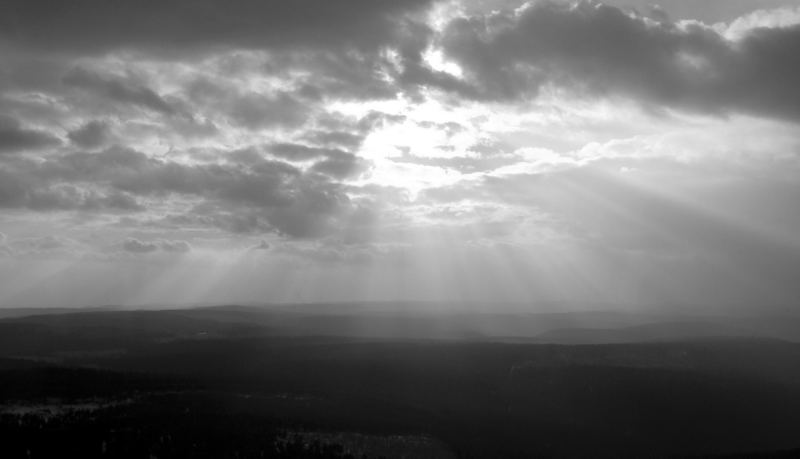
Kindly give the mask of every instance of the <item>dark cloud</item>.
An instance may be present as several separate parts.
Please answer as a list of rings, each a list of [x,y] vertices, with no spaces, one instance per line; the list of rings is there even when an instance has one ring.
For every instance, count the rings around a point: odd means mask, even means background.
[[[395,98],[402,90],[386,74],[391,64],[384,53],[387,48],[395,48],[414,38],[413,31],[427,28],[420,21],[433,0],[344,0],[333,3],[322,0],[301,0],[290,5],[283,1],[237,0],[230,2],[218,0],[169,0],[144,6],[129,0],[117,1],[112,8],[106,1],[81,0],[65,10],[46,1],[4,3],[4,16],[0,21],[0,46],[12,51],[13,60],[5,59],[7,70],[0,73],[0,88],[39,90],[53,94],[72,88],[68,102],[89,111],[93,119],[116,107],[101,106],[98,99],[169,115],[184,115],[176,118],[206,119],[207,126],[224,116],[228,123],[254,130],[273,127],[291,129],[304,123],[313,108],[331,100]],[[178,61],[190,67],[206,57],[214,61],[191,81],[181,81],[167,94],[152,81],[134,78],[158,72],[171,76],[171,69],[158,69],[163,62]],[[105,66],[75,57],[87,54],[125,57],[118,74],[110,74]],[[260,74],[284,83],[280,89],[260,90],[242,82]],[[144,60],[156,58],[153,67],[136,67]],[[191,124],[183,129],[204,127]],[[176,119],[161,121],[176,124]]]
[[[367,53],[351,53],[314,52],[292,57],[287,64],[287,70],[303,69],[308,76],[298,90],[298,95],[306,98],[311,101],[323,101],[327,99],[351,99],[362,100],[395,98],[403,89],[382,75],[392,74],[390,61],[379,52]],[[385,45],[394,47],[400,45],[406,37],[401,36],[394,42]]]
[[[140,195],[162,196],[171,193],[216,197],[236,202],[243,202],[261,206],[278,205],[289,199],[289,192],[293,181],[301,179],[299,170],[285,163],[263,160],[249,167],[229,166],[214,163],[210,164],[187,165],[151,157],[133,150],[116,147],[100,153],[75,153],[46,164],[38,170],[41,174],[68,177],[74,180],[90,180],[95,183],[103,183],[117,189]]]
[[[299,95],[299,91],[291,89],[279,90],[252,91],[243,89],[240,80],[220,76],[216,78],[201,78],[192,80],[182,88],[188,106],[186,110],[212,118],[224,118],[228,124],[252,130],[273,128],[294,129],[304,124],[314,113],[316,102],[307,100]],[[256,66],[252,71],[258,73],[264,70]],[[242,78],[252,78],[255,74],[249,73]],[[277,74],[272,76],[289,78],[288,74],[284,75]]]
[[[346,153],[340,150],[314,147],[306,145],[293,143],[275,143],[266,147],[268,152],[277,157],[292,161],[304,161]]]
[[[0,154],[7,153],[14,153],[27,150],[36,150],[59,145],[61,142],[58,138],[46,132],[38,130],[24,128],[17,119],[6,116],[0,115]]]
[[[144,241],[134,238],[128,238],[122,242],[122,249],[127,252],[138,254],[146,254],[161,251],[171,253],[188,253],[193,249],[187,241],[179,240],[166,240]]]
[[[465,96],[510,101],[536,96],[541,87],[552,85],[569,88],[578,93],[594,96],[623,95],[646,103],[711,112],[743,111],[800,120],[800,95],[796,83],[800,78],[800,66],[796,57],[800,52],[800,26],[780,28],[757,28],[739,40],[731,41],[708,27],[695,23],[678,24],[667,21],[656,21],[613,7],[590,1],[575,3],[540,0],[515,13],[497,13],[453,20],[440,40],[448,56],[462,65],[474,91],[461,91]]]
[[[69,132],[68,137],[73,143],[81,147],[88,148],[96,148],[102,146],[109,141],[111,130],[108,124],[104,122],[95,120],[87,123],[79,128]]]
[[[364,171],[367,166],[367,162],[356,155],[342,150],[336,149],[313,147],[301,144],[287,143],[275,143],[266,148],[273,155],[291,161],[299,161],[318,160],[310,167],[311,171],[326,175],[338,179],[348,178]]]
[[[9,252],[15,256],[30,257],[41,257],[58,256],[81,255],[85,254],[86,247],[77,241],[69,238],[58,235],[51,235],[39,237],[29,237],[12,240],[9,245],[11,249]]]
[[[67,239],[62,238],[53,236],[46,236],[48,237],[37,238],[33,238],[25,239],[20,242],[22,242],[36,248],[40,250],[50,250],[63,248],[71,245],[71,241]]]
[[[250,250],[269,250],[271,249],[271,245],[269,243],[262,239],[258,244],[250,248]]]
[[[364,136],[356,133],[345,131],[314,131],[306,134],[305,139],[311,142],[328,146],[341,147],[347,149],[354,149],[359,147],[363,143]]]
[[[334,192],[304,190],[292,201],[280,206],[263,207],[245,206],[233,206],[228,202],[206,201],[181,214],[170,215],[154,225],[178,229],[205,228],[213,227],[237,234],[253,234],[274,233],[291,238],[302,239],[313,239],[329,236],[340,230],[342,220],[350,211],[351,206],[346,196]]]
[[[250,129],[258,129],[268,127],[296,127],[304,123],[308,117],[309,107],[289,94],[281,93],[274,95],[256,94],[243,95],[232,102],[230,109],[230,116],[234,123]]]
[[[330,155],[326,158],[313,164],[310,170],[338,179],[343,179],[355,176],[366,170],[368,162],[353,154],[344,152],[338,152],[335,154]]]
[[[151,89],[139,83],[124,80],[114,77],[103,76],[81,68],[75,68],[63,77],[62,82],[67,85],[85,90],[111,100],[140,107],[167,115],[177,114],[176,108]]]
[[[247,53],[235,64],[215,61],[214,74],[193,79],[181,87],[180,97],[188,104],[186,110],[216,119],[224,117],[228,124],[254,130],[273,128],[292,130],[324,116],[326,103],[330,101],[395,97],[397,89],[393,87],[391,92],[370,89],[371,85],[387,86],[387,82],[381,80],[378,70],[381,60],[380,55],[357,55],[316,52],[305,52],[300,54],[284,53],[272,54]],[[254,89],[242,81],[257,79],[265,74],[282,83],[280,88]],[[358,141],[348,137],[333,137],[329,139],[320,138],[312,143],[337,143],[341,146],[356,145]],[[338,61],[356,60],[351,66]],[[344,66],[348,72],[342,72],[335,66]],[[352,135],[363,136],[358,131]],[[236,67],[229,70],[226,66]]]
[[[3,4],[3,16],[0,20],[0,37],[19,46],[65,52],[96,53],[116,49],[140,49],[164,52],[175,50],[202,50],[212,48],[341,48],[374,49],[393,40],[404,15],[424,10],[431,4],[431,0],[297,0],[290,2],[278,0],[148,0],[125,0],[110,2],[103,0],[77,0],[64,4],[47,0],[5,0]]]
[[[122,243],[122,247],[125,251],[139,254],[150,253],[154,252],[158,250],[158,245],[154,243],[141,241],[135,238],[128,238]]]
[[[0,166],[0,207],[42,210],[96,210],[137,211],[146,209],[144,202],[153,198],[179,202],[181,196],[199,203],[186,216],[186,225],[210,225],[236,232],[275,232],[293,237],[318,237],[337,229],[337,219],[348,212],[351,205],[342,185],[329,178],[350,172],[350,162],[359,162],[354,156],[342,153],[341,163],[307,173],[288,163],[251,156],[248,162],[220,162],[189,165],[149,156],[137,151],[120,147],[113,147],[97,153],[77,152],[46,159],[42,161],[24,160]]]
[[[177,240],[164,240],[159,242],[160,249],[166,252],[177,253],[187,253],[191,251],[192,247],[187,241]]]
[[[274,208],[267,215],[268,220],[281,234],[303,238],[315,238],[324,236],[332,233],[339,229],[339,220],[350,211],[351,204],[349,199],[338,187],[328,186],[312,186],[301,188],[289,205]]]
[[[67,211],[72,210],[95,211],[134,212],[145,210],[143,206],[129,193],[118,190],[98,190],[96,186],[86,183],[73,184],[55,180],[48,180],[37,176],[41,171],[37,169],[37,162],[26,162],[20,167],[0,166],[0,208],[24,208],[39,211]]]

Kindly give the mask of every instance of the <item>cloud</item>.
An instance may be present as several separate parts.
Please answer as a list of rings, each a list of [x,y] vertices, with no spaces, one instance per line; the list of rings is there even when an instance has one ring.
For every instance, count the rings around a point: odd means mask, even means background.
[[[266,127],[295,127],[305,121],[309,106],[333,99],[370,99],[395,97],[399,90],[384,74],[388,63],[383,52],[408,40],[410,24],[422,29],[426,13],[435,0],[341,0],[334,3],[324,0],[300,0],[291,4],[276,0],[199,0],[169,0],[143,8],[132,0],[117,1],[113,7],[104,1],[81,0],[68,9],[55,8],[48,0],[14,1],[4,3],[5,16],[0,21],[0,48],[11,50],[4,74],[0,74],[0,87],[42,89],[49,93],[62,92],[52,75],[62,75],[61,85],[86,94],[68,101],[86,106],[87,96],[167,115],[196,113],[191,110],[207,109],[214,118],[223,111],[232,124],[254,130]],[[163,77],[176,77],[167,90],[159,84]],[[179,61],[186,66],[168,65]]]
[[[478,98],[509,101],[535,97],[544,89],[552,87],[563,88],[591,97],[625,96],[651,106],[665,106],[712,113],[743,112],[800,120],[800,94],[795,83],[800,79],[800,63],[791,57],[800,54],[800,26],[752,29],[739,40],[731,41],[717,31],[700,23],[687,21],[680,23],[657,21],[592,1],[573,2],[539,1],[513,12],[502,12],[457,19],[449,23],[439,40],[447,55],[460,65]]]
[[[313,147],[302,144],[292,143],[275,143],[267,146],[267,151],[273,155],[291,161],[302,161],[333,156],[346,153],[342,150]]]
[[[150,242],[144,242],[134,238],[128,238],[122,243],[122,247],[125,251],[133,253],[142,254],[155,252],[159,248],[157,244]]]
[[[302,161],[316,160],[309,170],[338,179],[343,179],[354,176],[366,169],[368,163],[357,155],[338,149],[311,147],[303,144],[287,143],[276,143],[268,146],[267,150],[273,155],[291,161]]]
[[[79,67],[73,70],[63,77],[62,82],[68,86],[82,89],[111,100],[144,108],[166,115],[172,115],[177,113],[176,108],[151,89],[136,82],[126,81],[114,77],[102,76]]]
[[[20,238],[9,242],[10,254],[21,257],[44,257],[77,256],[85,255],[87,252],[87,247],[83,244],[73,239],[67,237],[56,235],[51,235],[47,236]]]
[[[250,248],[250,250],[269,250],[271,249],[271,245],[269,243],[262,239],[263,240],[260,240],[258,244]]]
[[[149,210],[149,205],[165,199],[174,205],[167,207],[177,214],[186,214],[185,224],[215,226],[236,232],[276,232],[292,237],[319,237],[337,229],[339,217],[351,211],[351,204],[342,185],[331,177],[349,171],[347,157],[331,171],[312,170],[307,173],[289,163],[252,156],[249,163],[210,162],[190,165],[149,156],[137,151],[120,147],[112,147],[96,153],[78,152],[47,158],[40,161],[26,160],[0,166],[0,207],[42,210],[98,210],[130,212]]]
[[[192,250],[191,244],[186,241],[180,240],[166,240],[144,241],[134,238],[127,238],[122,243],[122,249],[127,252],[138,254],[147,254],[159,251],[178,254],[187,253]]]
[[[337,154],[333,154],[324,159],[313,164],[310,170],[316,172],[338,179],[343,179],[355,176],[366,169],[367,165],[366,161],[353,154],[344,152],[338,152]]]
[[[83,183],[72,184],[56,181],[44,180],[34,175],[40,172],[36,163],[32,162],[26,162],[22,168],[14,168],[8,169],[0,166],[0,208],[7,208],[28,209],[38,211],[92,211],[137,212],[145,209],[130,193],[118,190],[103,190],[94,185]]]
[[[28,150],[37,150],[60,145],[61,141],[57,138],[46,132],[37,130],[23,128],[17,119],[6,116],[0,115],[0,154],[9,153],[15,153]]]
[[[346,131],[314,131],[306,134],[306,139],[312,142],[329,146],[333,146],[345,148],[356,148],[360,146],[363,141],[363,135],[358,134]]]
[[[428,0],[378,1],[370,0],[298,0],[291,2],[276,0],[171,0],[151,2],[144,6],[138,1],[128,0],[109,2],[102,0],[79,0],[66,7],[47,0],[9,0],[4,3],[4,17],[0,22],[1,38],[21,47],[68,53],[97,53],[117,49],[136,49],[167,53],[178,50],[200,50],[210,48],[290,48],[299,49],[314,48],[337,49],[346,47],[373,49],[393,40],[399,23],[405,16],[422,11],[432,3]]]
[[[273,95],[255,94],[245,94],[232,101],[229,111],[231,119],[237,124],[252,130],[268,127],[297,127],[305,122],[309,111],[307,106],[286,92]]]
[[[88,122],[79,128],[69,132],[68,137],[75,145],[86,148],[96,148],[102,146],[108,142],[111,132],[109,125],[106,122],[94,120]]]
[[[161,249],[166,252],[177,253],[187,253],[192,250],[192,246],[188,242],[180,240],[164,240],[159,243]]]

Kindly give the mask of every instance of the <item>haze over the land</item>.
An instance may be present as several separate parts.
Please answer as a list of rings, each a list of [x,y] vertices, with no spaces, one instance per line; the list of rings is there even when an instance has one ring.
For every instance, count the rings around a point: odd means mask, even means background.
[[[293,1],[217,0],[105,1],[4,0],[0,17],[0,307],[401,300],[438,300],[491,305],[498,302],[628,305],[701,305],[719,310],[796,305],[800,296],[800,2],[795,0],[661,0],[658,7],[645,0],[580,1],[297,0]]]

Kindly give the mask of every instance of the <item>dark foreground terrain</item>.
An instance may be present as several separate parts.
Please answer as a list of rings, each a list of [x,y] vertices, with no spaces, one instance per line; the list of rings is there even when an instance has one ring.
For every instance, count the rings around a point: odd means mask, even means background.
[[[228,307],[173,311],[95,311],[31,316],[9,312],[0,324],[0,457],[233,457],[746,457],[800,457],[800,345],[792,340],[798,330],[796,319],[717,319],[615,314],[476,315],[360,313],[349,310],[292,310]]]

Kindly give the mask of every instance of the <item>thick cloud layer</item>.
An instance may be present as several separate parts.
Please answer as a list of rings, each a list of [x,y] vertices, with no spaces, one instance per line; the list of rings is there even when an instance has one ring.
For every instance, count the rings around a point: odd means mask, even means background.
[[[448,25],[440,41],[449,55],[461,64],[474,84],[479,97],[506,101],[534,97],[544,88],[554,86],[594,97],[621,95],[654,106],[664,106],[710,112],[749,112],[800,120],[800,95],[796,83],[800,78],[800,65],[794,56],[800,55],[800,25],[775,28],[755,28],[736,40],[729,40],[721,32],[699,23],[687,22],[675,23],[666,18],[656,20],[592,1],[582,1],[576,4],[541,0],[516,11],[457,19]]]
[[[0,22],[3,37],[18,46],[28,46],[51,52],[55,50],[81,53],[130,48],[156,51],[203,50],[209,47],[238,48],[320,48],[335,49],[343,47],[373,48],[394,40],[399,21],[405,14],[417,12],[430,5],[430,0],[344,0],[333,2],[321,0],[301,0],[289,2],[277,0],[145,0],[127,0],[110,2],[102,0],[78,0],[67,3],[44,0],[10,0],[3,3],[5,13]]]

